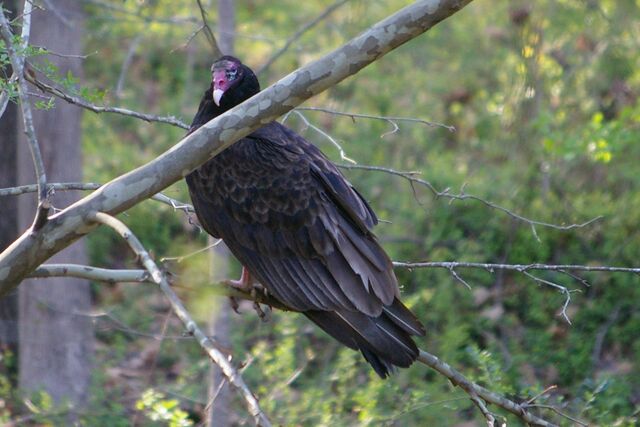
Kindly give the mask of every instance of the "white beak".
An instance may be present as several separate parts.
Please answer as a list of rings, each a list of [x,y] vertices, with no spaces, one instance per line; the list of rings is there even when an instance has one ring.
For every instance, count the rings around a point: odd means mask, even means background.
[[[224,93],[224,91],[220,89],[214,89],[213,93],[213,97],[214,103],[218,106],[220,106],[220,100],[222,96]]]

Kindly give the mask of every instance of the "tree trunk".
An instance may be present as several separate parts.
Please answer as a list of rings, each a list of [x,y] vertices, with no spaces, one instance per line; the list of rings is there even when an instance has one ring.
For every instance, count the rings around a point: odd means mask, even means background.
[[[209,393],[210,406],[207,421],[209,427],[226,427],[231,425],[231,413],[229,405],[231,400],[230,389],[223,374],[218,366],[211,364],[211,375]],[[219,47],[223,54],[233,55],[235,24],[235,7],[234,0],[218,0],[218,41]],[[230,347],[231,317],[231,306],[221,299],[218,306],[211,319],[210,328],[211,333],[219,343],[226,347]],[[210,278],[212,283],[228,278],[230,253],[223,242],[210,249]],[[208,238],[211,243],[213,238]]]
[[[19,289],[19,384],[25,390],[44,390],[57,402],[68,401],[71,405],[71,417],[85,402],[91,377],[91,363],[93,352],[93,333],[92,320],[88,315],[91,307],[89,282],[82,280],[63,278],[36,280],[26,280]],[[34,124],[40,145],[49,182],[82,181],[81,138],[81,109],[57,100],[55,107],[49,111],[34,110]],[[82,3],[75,0],[61,0],[47,4],[47,10],[33,9],[31,44],[43,46],[54,52],[69,55],[81,55],[83,30]],[[19,181],[23,184],[35,182],[34,170],[26,141],[22,137],[18,149]],[[58,263],[71,262],[85,264],[87,259],[84,243],[80,241],[52,257],[49,261]],[[36,197],[21,196],[18,208],[20,229],[25,230],[31,225],[36,207]],[[60,75],[65,76],[69,70],[76,76],[81,76],[81,60],[67,57],[48,56],[49,60],[58,66]],[[53,207],[60,208],[67,206],[77,199],[79,195],[61,191],[52,198]]]
[[[0,145],[2,152],[0,159],[0,188],[11,187],[15,186],[17,182],[17,140],[18,136],[16,123],[18,119],[16,103],[10,102],[0,120]],[[0,354],[7,351],[16,352],[18,340],[17,315],[18,293],[14,292],[4,298],[0,298]],[[3,199],[2,217],[0,221],[0,252],[10,245],[19,235],[17,221],[17,196],[9,196]],[[8,370],[4,359],[0,358],[0,376],[4,375],[9,377],[13,383],[15,372]],[[16,0],[4,2],[3,7],[10,12],[12,17],[16,15]],[[2,72],[7,76],[13,74],[9,66]]]

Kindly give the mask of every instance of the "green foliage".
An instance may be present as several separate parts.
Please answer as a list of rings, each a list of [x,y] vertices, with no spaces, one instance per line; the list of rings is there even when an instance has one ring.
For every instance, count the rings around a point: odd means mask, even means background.
[[[366,114],[417,117],[456,126],[456,132],[399,121],[399,131],[389,134],[390,123],[304,111],[305,118],[338,140],[348,156],[362,163],[418,172],[438,190],[465,191],[537,221],[568,225],[603,216],[589,227],[563,231],[525,223],[474,200],[452,201],[389,174],[357,170],[344,172],[385,221],[375,231],[393,259],[637,266],[640,249],[640,178],[636,161],[640,156],[640,58],[637,31],[638,1],[537,2],[474,2],[470,7],[313,100],[308,105]],[[525,400],[558,385],[536,399],[593,425],[637,425],[640,384],[640,278],[635,274],[583,273],[589,288],[567,274],[536,272],[537,277],[576,290],[567,309],[571,326],[559,316],[566,296],[517,272],[455,270],[473,288],[469,290],[446,270],[397,270],[404,299],[427,327],[427,336],[418,343],[489,389]],[[454,425],[484,422],[466,396],[437,374],[418,364],[381,382],[357,354],[338,345],[297,314],[273,313],[269,323],[260,322],[248,307],[234,316],[230,350],[237,364],[246,363],[243,375],[275,423],[285,425]],[[94,287],[99,306],[113,318],[100,317],[95,381],[86,425],[127,425],[131,412],[143,413],[146,423],[199,422],[206,405],[206,380],[209,364],[193,342],[180,339],[181,325],[164,319],[169,308],[150,285],[122,285]],[[99,51],[85,60],[85,79],[70,74],[61,76],[50,62],[38,60],[40,70],[57,85],[92,102],[121,105],[134,110],[191,118],[209,78],[210,50],[201,34],[184,47],[194,28],[153,18],[197,16],[193,2],[161,0],[150,2],[109,2],[115,9],[88,6],[86,52]],[[185,132],[162,124],[148,124],[123,116],[84,114],[85,181],[105,182],[152,159],[180,139]],[[236,54],[256,69],[296,31],[324,10],[325,2],[259,1],[238,4]],[[259,78],[264,86],[321,55],[407,2],[372,2],[350,1],[306,34]],[[183,213],[149,200],[121,216],[157,258],[180,255],[205,247],[205,238]],[[193,314],[204,324],[224,301],[209,283],[207,254],[202,253],[166,265]],[[109,230],[99,229],[87,238],[93,265],[131,267],[136,263],[125,244]],[[292,114],[287,122],[338,162],[340,153],[324,138]],[[125,88],[117,98],[114,89],[129,47],[138,34],[143,34],[126,74]],[[234,397],[230,405],[238,424],[249,423],[242,400]],[[189,200],[183,182],[164,192],[175,199]],[[572,422],[542,408],[539,413],[564,426]],[[155,369],[128,367],[147,354]],[[15,88],[2,81],[0,88],[15,98]],[[153,337],[169,335],[156,350]],[[0,64],[7,63],[6,51],[0,47]],[[512,416],[505,416],[510,426],[519,424]],[[209,11],[214,29],[217,16]]]
[[[140,399],[136,403],[136,409],[142,411],[148,419],[154,422],[154,425],[166,425],[172,427],[186,427],[194,425],[188,418],[188,414],[179,408],[178,401],[174,399],[167,399],[163,394],[148,388],[142,395]]]

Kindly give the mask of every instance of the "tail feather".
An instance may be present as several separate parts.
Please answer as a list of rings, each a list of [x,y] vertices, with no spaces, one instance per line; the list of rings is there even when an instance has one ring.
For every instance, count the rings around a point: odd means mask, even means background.
[[[361,352],[367,362],[371,365],[374,370],[380,377],[384,379],[386,378],[395,371],[396,367],[384,359],[380,358],[379,356],[372,352],[368,350],[363,348]]]
[[[359,312],[349,311],[308,311],[303,314],[344,345],[356,350],[360,350],[366,360],[381,378],[386,378],[393,371],[395,366],[402,367],[408,367],[417,359],[419,351],[410,335],[424,335],[424,327],[415,317],[397,298],[390,306],[386,306],[382,314],[377,317],[371,317]]]
[[[383,307],[383,310],[394,323],[411,335],[424,336],[426,332],[422,324],[415,316],[400,300],[396,298],[391,305]]]

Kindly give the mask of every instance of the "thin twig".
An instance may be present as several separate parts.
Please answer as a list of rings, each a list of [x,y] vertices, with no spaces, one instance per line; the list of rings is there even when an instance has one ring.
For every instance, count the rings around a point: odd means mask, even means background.
[[[170,303],[173,310],[177,316],[184,324],[188,333],[194,336],[200,345],[214,362],[218,365],[230,383],[236,387],[244,399],[248,409],[254,418],[256,425],[268,427],[271,423],[260,407],[258,401],[246,384],[227,356],[217,349],[213,342],[197,325],[169,284],[166,276],[158,267],[142,244],[126,225],[113,216],[100,212],[96,212],[91,216],[94,221],[112,228],[125,240],[147,270],[154,282],[158,284]]]
[[[23,122],[30,149],[38,184],[38,206],[34,221],[31,229],[32,233],[36,232],[46,223],[51,205],[48,196],[46,173],[36,134],[28,93],[28,88],[24,76],[25,59],[19,55],[13,43],[13,36],[9,23],[4,14],[4,10],[0,6],[0,35],[4,41],[9,54],[12,66],[18,82],[18,94],[22,111]],[[20,49],[22,53],[28,46],[31,23],[32,0],[25,0],[24,5]]]
[[[557,385],[551,385],[539,393],[535,395],[526,401],[527,406],[528,405],[532,404],[536,400],[549,392],[557,389]]]
[[[340,164],[339,167],[346,169],[355,169],[379,171],[401,177],[412,183],[419,184],[427,188],[437,197],[445,197],[452,201],[457,200],[464,200],[468,199],[480,202],[487,206],[505,213],[510,216],[518,220],[531,224],[535,236],[535,226],[537,225],[564,231],[585,227],[603,218],[601,215],[582,223],[576,223],[568,225],[559,225],[530,219],[513,212],[506,208],[477,196],[464,193],[464,189],[458,194],[451,193],[449,188],[441,191],[437,190],[431,182],[415,177],[418,172],[410,172],[400,171],[384,167],[367,165],[345,164]]]
[[[561,309],[560,314],[570,325],[571,322],[566,311],[571,301],[571,294],[575,292],[581,292],[577,289],[569,289],[564,286],[558,284],[538,277],[528,271],[554,271],[566,274],[582,283],[584,280],[567,272],[571,271],[614,272],[640,274],[640,268],[634,267],[589,266],[583,265],[559,265],[537,264],[503,264],[460,262],[393,262],[394,267],[411,269],[420,268],[444,268],[450,271],[458,281],[462,279],[455,273],[454,269],[459,268],[476,268],[486,270],[492,273],[496,270],[508,270],[520,272],[535,281],[542,284],[555,288],[565,296],[565,300]],[[466,282],[462,281],[466,286]]]
[[[79,97],[66,93],[60,89],[38,80],[32,73],[26,73],[26,80],[33,84],[41,90],[51,94],[69,103],[74,104],[91,111],[95,113],[115,113],[140,119],[149,122],[157,122],[169,124],[187,130],[189,126],[185,123],[173,116],[161,116],[137,112],[129,109],[119,107],[99,106],[91,103]]]
[[[465,281],[462,277],[458,275],[454,268],[450,268],[449,270],[453,277],[464,285],[467,289],[471,290],[472,288],[469,284],[469,283]]]
[[[91,191],[99,189],[102,185],[97,183],[84,183],[71,182],[67,183],[51,183],[47,185],[48,189],[52,193],[56,191],[73,191],[77,190],[82,191]],[[162,193],[158,193],[150,198],[170,206],[175,210],[181,210],[188,213],[194,213],[195,211],[192,205],[180,201],[167,196]],[[31,184],[32,185],[27,185],[5,188],[0,188],[0,197],[5,196],[12,196],[35,192],[37,191],[37,185]]]
[[[181,256],[173,257],[164,257],[159,261],[163,262],[170,261],[174,261],[178,263],[182,262],[185,259],[190,257],[207,251],[212,248],[217,246],[222,243],[222,239],[218,239],[213,243],[197,250]]]
[[[568,419],[573,422],[581,426],[585,427],[589,426],[589,424],[585,422],[570,416],[562,412],[557,408],[555,406],[543,404],[534,404],[530,405],[521,405],[524,407],[543,408],[548,409],[563,417]]]
[[[43,46],[33,45],[30,46],[40,49],[44,54],[62,58],[81,59],[86,59],[93,55],[97,55],[99,51],[95,51],[87,54],[82,55],[72,54],[64,54],[53,51]]]
[[[420,268],[444,268],[449,270],[452,268],[474,268],[483,269],[492,272],[495,270],[508,270],[522,272],[533,270],[555,271],[562,272],[562,270],[598,272],[615,272],[640,274],[640,267],[623,267],[601,266],[573,265],[564,264],[558,265],[534,263],[530,264],[510,264],[488,263],[460,262],[401,262],[397,261],[392,264],[396,267],[411,269]]]
[[[130,45],[124,60],[121,67],[115,90],[114,95],[116,99],[120,99],[122,95],[124,88],[125,81],[127,73],[133,61],[135,54],[140,43],[143,37],[143,33],[139,33],[132,41]]]
[[[339,0],[331,5],[315,18],[305,24],[296,31],[290,38],[286,40],[285,44],[278,50],[261,66],[257,69],[256,74],[259,75],[263,73],[267,69],[281,56],[288,50],[290,46],[304,34],[327,17],[334,11],[346,3],[349,0]]]
[[[522,273],[533,280],[537,282],[554,288],[560,291],[566,297],[563,306],[561,310],[561,314],[568,324],[572,324],[566,312],[566,310],[571,300],[571,292],[579,292],[579,290],[570,290],[563,286],[555,283],[548,280],[542,279],[526,271],[522,271]]]
[[[484,401],[498,406],[515,415],[527,423],[534,426],[550,427],[556,425],[529,412],[526,407],[489,390],[469,380],[463,375],[441,360],[437,357],[423,350],[420,350],[418,361],[423,364],[430,367],[446,377],[454,384],[462,388],[471,398],[475,403]]]
[[[153,16],[146,16],[139,12],[135,12],[121,6],[118,6],[112,2],[108,2],[100,0],[83,0],[84,2],[89,3],[108,10],[137,18],[147,23],[157,23],[179,25],[183,25],[186,23],[198,23],[198,18],[194,16],[159,17]],[[102,16],[98,13],[98,17]],[[139,9],[144,11],[144,8]]]
[[[301,118],[306,126],[312,129],[323,136],[327,139],[338,149],[340,154],[341,160],[346,161],[355,165],[357,162],[347,156],[344,150],[340,144],[330,135],[318,127],[310,123],[304,115],[298,111],[292,109],[292,113],[294,113]],[[289,113],[283,117],[283,124],[288,117]]]
[[[322,112],[333,115],[350,117],[354,122],[356,118],[360,118],[385,121],[392,125],[393,129],[382,134],[381,137],[383,137],[395,133],[400,129],[396,122],[408,122],[419,123],[431,127],[441,127],[455,133],[456,129],[454,126],[412,117],[392,116],[381,116],[366,114],[347,112],[343,112],[320,107],[299,107],[295,110],[306,111],[315,111]]]
[[[212,49],[212,53],[214,58],[222,57],[222,52],[218,44],[214,34],[208,23],[207,18],[207,13],[204,8],[200,0],[196,0],[199,8],[200,13],[203,26],[202,30],[203,30],[208,41]]]

